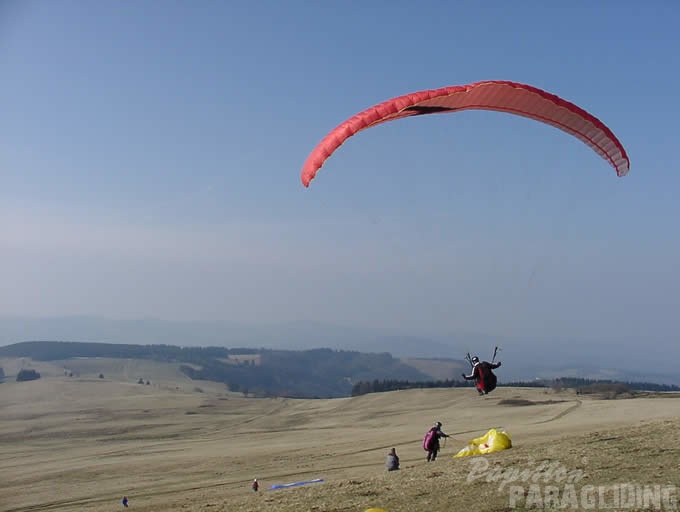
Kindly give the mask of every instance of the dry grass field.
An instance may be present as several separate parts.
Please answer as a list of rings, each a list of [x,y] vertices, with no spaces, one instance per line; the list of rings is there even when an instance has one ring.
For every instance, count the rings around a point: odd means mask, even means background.
[[[615,507],[611,503],[621,484],[680,487],[680,394],[650,394],[613,400],[545,389],[498,388],[491,396],[479,397],[473,389],[410,390],[331,400],[255,399],[231,395],[218,386],[192,383],[169,367],[151,367],[147,363],[110,361],[103,380],[79,367],[79,376],[71,378],[63,376],[63,369],[34,366],[47,375],[36,381],[18,383],[10,379],[0,385],[0,512],[122,510],[121,499],[126,494],[131,508],[137,511],[362,511],[377,506],[391,512],[505,511],[522,510],[530,499],[543,496],[539,508],[556,506],[542,495],[528,488],[532,482],[499,482],[512,468],[530,474],[543,493],[551,484],[563,491],[565,485],[555,468],[581,477],[573,483],[577,493],[590,484],[603,494],[591,509]],[[470,440],[498,426],[512,435],[513,449],[486,455],[487,473],[480,472],[481,459],[451,457]],[[426,463],[420,439],[435,420],[443,421],[443,430],[450,434],[436,463]],[[402,470],[388,473],[383,469],[386,452],[394,446],[400,454]],[[268,490],[271,485],[320,478],[325,482],[287,489]],[[651,509],[650,502],[629,503],[616,508],[626,510]],[[662,509],[670,509],[677,494],[663,497]],[[261,482],[260,493],[249,490],[253,477]],[[139,377],[152,380],[151,386],[133,383]],[[513,485],[522,485],[527,496],[518,494]],[[554,469],[541,472],[549,462]],[[578,506],[585,509],[580,493]]]

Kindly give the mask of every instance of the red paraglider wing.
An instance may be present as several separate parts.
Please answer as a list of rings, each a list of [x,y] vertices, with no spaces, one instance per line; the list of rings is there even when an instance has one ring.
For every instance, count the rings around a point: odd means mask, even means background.
[[[335,128],[319,143],[306,160],[301,173],[302,182],[306,188],[328,157],[350,137],[362,130],[390,121],[413,116],[475,109],[498,111],[522,116],[552,125],[576,137],[588,145],[613,166],[619,176],[625,176],[629,170],[629,159],[622,145],[610,129],[598,119],[581,108],[555,95],[528,85],[507,81],[484,81],[471,84],[417,92],[394,98],[374,106],[350,118]]]

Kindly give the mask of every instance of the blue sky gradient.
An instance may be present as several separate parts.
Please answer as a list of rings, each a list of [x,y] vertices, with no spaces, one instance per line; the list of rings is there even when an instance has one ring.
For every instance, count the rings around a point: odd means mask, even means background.
[[[653,343],[668,355],[680,356],[677,321],[680,299],[680,217],[677,121],[680,110],[680,4],[669,2],[484,2],[436,2],[166,1],[108,2],[11,0],[0,3],[0,312],[2,316],[86,315],[264,323],[316,321],[442,335],[459,330],[548,339],[631,340],[628,348]],[[470,112],[403,120],[360,133],[332,155],[308,190],[300,184],[300,167],[316,143],[339,122],[374,103],[405,93],[486,79],[516,80],[546,89],[585,108],[611,127],[629,152],[632,172],[622,179],[586,145],[547,125],[500,113]]]

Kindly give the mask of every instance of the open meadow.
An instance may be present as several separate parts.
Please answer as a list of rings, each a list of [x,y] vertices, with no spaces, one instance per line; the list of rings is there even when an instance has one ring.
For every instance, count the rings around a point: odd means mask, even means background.
[[[555,488],[566,499],[565,483],[574,486],[571,508],[651,509],[659,498],[663,509],[677,508],[674,486],[680,488],[680,394],[648,393],[614,399],[536,388],[500,388],[483,398],[470,388],[397,391],[350,398],[312,400],[247,398],[228,392],[216,384],[193,383],[170,368],[133,366],[143,364],[128,362],[128,369],[109,367],[104,379],[80,371],[79,376],[64,376],[62,368],[42,366],[43,379],[21,383],[9,378],[0,385],[0,508],[1,512],[121,510],[121,497],[128,496],[130,509],[140,511],[356,511],[379,507],[391,512],[421,512],[522,509],[532,501],[539,508],[554,506]],[[454,453],[491,428],[503,428],[512,436],[513,448],[484,456],[487,466],[477,458],[453,458]],[[424,433],[437,419],[449,435],[436,462],[427,464],[421,442]],[[385,454],[394,446],[401,458],[401,471],[385,472]],[[323,478],[321,483],[268,491],[271,485]],[[628,483],[638,494],[623,504],[620,491]],[[513,469],[523,472],[529,480],[507,481]],[[144,386],[134,381],[142,370],[152,383]],[[254,477],[262,484],[257,494],[249,488]],[[647,503],[641,500],[643,486],[648,486]],[[596,489],[586,497],[582,489],[588,485]],[[565,473],[575,477],[567,483]]]

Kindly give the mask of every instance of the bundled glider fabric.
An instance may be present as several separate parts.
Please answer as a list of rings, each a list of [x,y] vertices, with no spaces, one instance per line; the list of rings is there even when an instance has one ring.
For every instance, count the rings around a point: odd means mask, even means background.
[[[350,137],[363,130],[386,122],[408,117],[431,114],[446,113],[472,109],[498,111],[525,117],[551,125],[576,137],[592,148],[614,168],[619,176],[625,176],[629,170],[629,159],[623,146],[610,129],[598,119],[581,108],[555,95],[528,85],[507,81],[484,81],[471,84],[417,92],[394,98],[374,106],[348,119],[329,133],[310,154],[303,167],[301,177],[303,185],[307,187],[318,171],[331,154]]]
[[[499,431],[495,429],[490,429],[485,435],[471,440],[469,444],[453,456],[456,457],[464,457],[474,455],[482,455],[498,451],[507,449],[512,447],[512,443],[509,434],[503,431]]]
[[[277,484],[273,485],[268,489],[271,490],[282,489],[301,486],[304,485],[324,482],[324,479],[315,479],[285,484]]]

